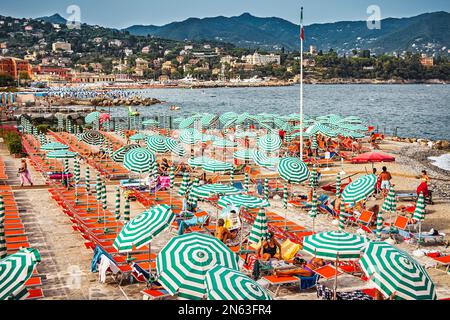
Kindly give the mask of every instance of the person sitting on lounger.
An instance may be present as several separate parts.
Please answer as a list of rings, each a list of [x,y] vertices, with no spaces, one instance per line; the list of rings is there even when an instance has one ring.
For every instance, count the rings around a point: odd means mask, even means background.
[[[281,254],[281,246],[277,240],[275,239],[274,234],[273,232],[270,232],[267,240],[263,242],[259,253],[262,261],[269,261],[274,258],[279,258],[279,254],[277,252],[278,250]]]
[[[291,276],[312,277],[314,274],[314,270],[324,266],[325,262],[322,259],[314,258],[307,263],[306,260],[297,257],[294,261],[295,269],[287,270],[274,270],[275,275],[280,277],[287,276]]]
[[[224,227],[225,223],[224,219],[219,219],[217,223],[217,229],[216,227],[215,237],[221,241],[225,244],[229,238],[230,239],[232,240],[236,238],[236,234],[238,234],[234,232],[230,232],[225,226]]]

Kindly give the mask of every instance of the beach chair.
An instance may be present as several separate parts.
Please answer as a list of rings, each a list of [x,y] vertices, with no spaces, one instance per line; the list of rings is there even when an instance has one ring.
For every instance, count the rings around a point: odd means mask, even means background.
[[[264,279],[269,285],[269,286],[268,290],[273,293],[274,297],[278,297],[280,291],[283,285],[284,286],[300,285],[300,280],[298,277],[288,276],[265,276],[261,278]]]
[[[374,212],[364,210],[361,214],[356,220],[356,225],[357,223],[360,227],[363,226],[369,227],[372,221],[373,215],[374,217]]]
[[[429,257],[432,258],[436,263],[436,264],[435,268],[438,269],[438,266],[442,266],[445,268],[445,272],[448,273],[450,268],[450,255],[445,255],[447,256]]]
[[[143,300],[163,300],[171,296],[168,291],[161,289],[147,289],[140,292],[143,294]]]

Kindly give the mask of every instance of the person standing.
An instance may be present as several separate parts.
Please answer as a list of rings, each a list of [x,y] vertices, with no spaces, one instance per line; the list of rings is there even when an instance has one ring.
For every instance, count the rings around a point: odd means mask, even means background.
[[[27,165],[26,159],[22,159],[21,161],[21,165],[18,172],[20,177],[21,183],[21,187],[23,187],[25,182],[27,182],[32,186],[33,186],[33,182],[32,182],[31,178]]]
[[[380,174],[381,184],[381,189],[384,197],[386,197],[387,193],[388,193],[391,186],[391,182],[392,178],[391,173],[388,171],[386,166],[385,165],[382,169],[382,173]]]

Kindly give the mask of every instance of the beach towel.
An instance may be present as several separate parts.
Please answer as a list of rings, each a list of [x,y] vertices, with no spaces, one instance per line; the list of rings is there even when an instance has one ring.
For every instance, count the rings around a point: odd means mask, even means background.
[[[106,282],[106,275],[107,271],[111,271],[113,274],[117,274],[119,271],[119,269],[116,264],[112,261],[106,256],[102,254],[101,258],[99,266],[98,264],[99,280],[102,284]]]

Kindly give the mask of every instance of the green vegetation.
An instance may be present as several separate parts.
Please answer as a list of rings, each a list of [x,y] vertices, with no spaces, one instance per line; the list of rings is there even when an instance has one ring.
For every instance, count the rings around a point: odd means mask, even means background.
[[[2,130],[0,131],[0,135],[4,140],[4,142],[7,147],[7,148],[11,154],[16,155],[21,155],[23,152],[22,142],[20,134],[16,131],[10,130]]]

